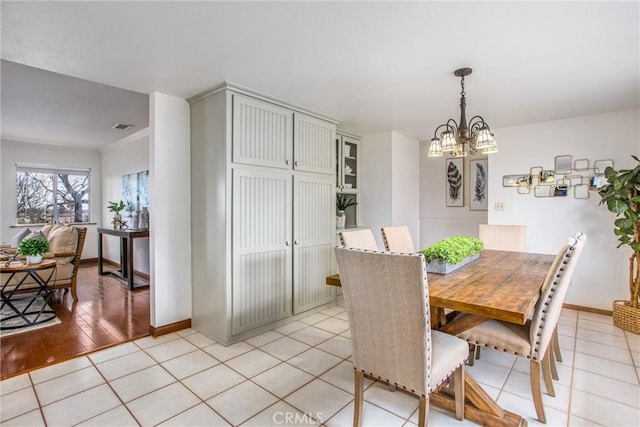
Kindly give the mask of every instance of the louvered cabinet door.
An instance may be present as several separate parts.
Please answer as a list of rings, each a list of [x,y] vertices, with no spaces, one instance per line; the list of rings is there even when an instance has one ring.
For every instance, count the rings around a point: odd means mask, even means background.
[[[264,172],[235,169],[233,173],[233,214],[232,219],[233,287],[232,308],[233,316],[232,333],[235,335],[287,317],[291,316],[292,274],[292,253],[291,230],[292,218],[291,177],[288,172]]]
[[[293,310],[297,314],[335,300],[335,287],[325,285],[325,277],[334,273],[333,263],[335,242],[335,185],[333,176],[313,176],[305,174],[297,174],[294,178],[294,259]]]
[[[273,104],[238,94],[233,94],[232,141],[232,153],[234,162],[239,163],[288,169],[292,168],[293,124],[293,111]]]
[[[332,123],[299,113],[295,113],[294,122],[294,169],[298,171],[303,171],[330,174],[335,176],[336,172],[335,151],[336,153],[336,125]]]

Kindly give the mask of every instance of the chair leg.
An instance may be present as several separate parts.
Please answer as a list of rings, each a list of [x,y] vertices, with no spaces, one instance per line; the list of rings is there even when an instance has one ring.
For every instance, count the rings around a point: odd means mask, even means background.
[[[546,423],[546,418],[543,405],[541,388],[540,379],[540,371],[541,365],[539,361],[531,360],[530,363],[530,379],[533,399],[538,419],[543,423]]]
[[[553,350],[549,347],[542,359],[542,366],[543,376],[547,392],[550,396],[555,397],[555,393],[553,385],[551,370],[551,359],[550,354]]]
[[[354,373],[354,381],[355,387],[354,391],[355,393],[354,410],[353,427],[359,427],[362,425],[363,409],[363,402],[364,380],[364,372],[355,370]]]
[[[555,355],[555,358],[557,361],[562,363],[563,361],[561,353],[558,334],[557,325],[554,329],[552,340],[553,351]]]
[[[463,363],[454,373],[454,383],[455,407],[456,417],[459,421],[464,419],[464,407],[465,403],[464,384],[464,380],[465,374],[464,365]]]
[[[477,346],[473,344],[469,343],[469,357],[467,362],[469,365],[470,366],[474,366],[474,363]]]
[[[480,355],[481,347],[476,345],[475,348],[475,359],[478,360],[480,359]]]
[[[72,297],[74,301],[78,301],[77,291],[76,288],[77,280],[77,276],[73,276],[71,280],[71,287],[70,285]]]
[[[430,404],[428,395],[425,397],[419,397],[419,408],[418,427],[427,427],[428,423],[429,405]]]
[[[555,380],[559,380],[559,377],[556,365],[555,357],[553,349],[550,348],[547,352],[548,356],[549,354],[550,363],[551,377]]]

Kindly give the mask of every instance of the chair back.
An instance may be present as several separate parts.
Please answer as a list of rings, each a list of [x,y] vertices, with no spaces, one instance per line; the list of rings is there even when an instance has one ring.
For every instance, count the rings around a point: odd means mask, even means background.
[[[414,253],[416,252],[408,226],[403,225],[401,226],[390,226],[382,227],[381,231],[386,251],[405,253]]]
[[[371,229],[363,229],[359,230],[345,231],[339,233],[341,245],[350,248],[364,249],[377,251],[379,250],[378,245]]]
[[[587,239],[586,235],[577,233],[564,244],[555,258],[542,286],[540,295],[531,322],[529,339],[532,345],[532,359],[541,360],[553,335],[554,330],[558,321],[564,299],[574,271]]]
[[[479,239],[483,241],[485,249],[521,252],[525,250],[526,225],[505,225],[479,224]]]
[[[423,254],[403,254],[384,252],[375,252],[337,247],[335,252],[350,325],[354,368],[405,388],[415,394],[426,395],[430,385],[431,361],[431,337],[426,267]]]

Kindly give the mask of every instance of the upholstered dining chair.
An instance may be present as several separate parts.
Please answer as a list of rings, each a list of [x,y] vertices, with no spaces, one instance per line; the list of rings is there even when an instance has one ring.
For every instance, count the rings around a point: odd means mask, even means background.
[[[366,374],[419,397],[419,426],[426,426],[429,407],[429,395],[435,391],[453,374],[456,418],[464,418],[464,367],[468,354],[467,342],[430,328],[429,300],[425,259],[421,254],[403,254],[336,247],[335,252],[350,325],[355,387],[354,427],[362,424],[363,404],[363,379]]]
[[[524,252],[525,248],[526,229],[526,225],[507,225],[485,224],[479,224],[478,232],[479,238],[483,243],[485,249],[494,250],[512,251],[517,252]],[[480,347],[473,347],[474,356],[469,360],[473,366],[473,359],[480,359]]]
[[[499,250],[521,252],[525,252],[526,234],[526,225],[507,225],[485,224],[479,224],[479,238],[483,241],[485,249]],[[553,354],[550,354],[551,360],[550,362],[553,379],[559,379],[555,361],[562,362],[562,359],[557,328],[554,330],[552,342],[553,350]],[[480,347],[474,347],[474,357],[470,360],[473,365],[473,359],[479,359],[480,355]]]
[[[525,225],[507,225],[479,224],[479,239],[483,241],[485,249],[523,252],[525,249],[526,227]]]
[[[553,263],[546,277],[541,289],[541,294],[536,305],[532,319],[524,325],[520,325],[494,320],[489,320],[476,326],[461,332],[457,336],[473,344],[492,348],[530,359],[530,381],[534,403],[538,419],[546,424],[546,418],[542,398],[540,382],[540,376],[541,366],[547,393],[552,396],[556,396],[551,378],[550,365],[553,349],[550,345],[560,314],[563,302],[573,273],[587,239],[584,234],[578,233],[562,246]]]
[[[415,253],[416,251],[414,246],[409,228],[405,225],[399,226],[386,226],[381,228],[381,231],[386,252],[387,251],[405,253]]]
[[[375,237],[371,229],[361,229],[359,230],[343,231],[339,233],[341,245],[350,248],[354,248],[372,250],[379,250]]]

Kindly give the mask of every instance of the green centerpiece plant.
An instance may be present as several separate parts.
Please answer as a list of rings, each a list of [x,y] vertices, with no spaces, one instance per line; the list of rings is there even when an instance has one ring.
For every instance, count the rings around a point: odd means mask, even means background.
[[[613,301],[613,320],[615,325],[640,335],[640,185],[640,159],[635,155],[630,156],[638,163],[634,169],[621,169],[617,171],[611,167],[607,167],[604,172],[607,183],[597,191],[601,197],[600,204],[605,204],[610,212],[617,214],[614,223],[614,233],[618,238],[618,248],[625,245],[631,249],[631,254],[629,258],[629,289],[630,301]]]
[[[42,261],[42,257],[45,253],[49,251],[50,246],[48,241],[44,238],[40,237],[33,238],[27,238],[22,240],[18,245],[17,252],[22,255],[27,257],[27,261],[29,264],[38,263]]]
[[[422,251],[431,268],[428,267],[429,271],[447,273],[453,270],[449,267],[460,264],[464,266],[463,261],[473,258],[481,252],[484,248],[484,244],[480,239],[468,236],[454,236],[440,241],[430,246]],[[434,266],[434,264],[441,265],[445,264],[445,268],[441,269]]]

